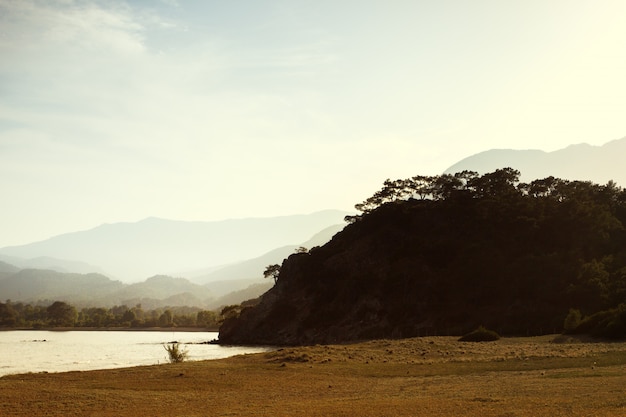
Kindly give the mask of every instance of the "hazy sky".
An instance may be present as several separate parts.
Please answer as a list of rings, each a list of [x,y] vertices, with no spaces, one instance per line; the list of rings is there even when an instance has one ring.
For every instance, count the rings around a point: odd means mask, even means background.
[[[0,0],[0,246],[27,243],[57,234],[94,227],[104,222],[135,221],[151,216],[182,220],[214,220],[307,213],[328,208],[349,210],[380,187],[384,179],[439,173],[464,157],[492,148],[555,150],[580,141],[598,145],[626,136],[626,0],[568,0],[296,1],[146,1]]]

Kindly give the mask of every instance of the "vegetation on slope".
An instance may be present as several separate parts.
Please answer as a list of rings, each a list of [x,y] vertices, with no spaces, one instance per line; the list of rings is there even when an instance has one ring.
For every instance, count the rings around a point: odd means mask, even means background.
[[[375,338],[445,334],[462,335],[481,325],[505,335],[527,335],[561,331],[569,310],[578,310],[582,316],[581,325],[599,312],[605,312],[599,322],[612,331],[603,335],[620,336],[626,334],[626,317],[621,306],[626,300],[626,192],[612,182],[602,185],[581,181],[569,181],[551,177],[521,184],[518,171],[506,167],[481,176],[469,171],[432,177],[418,176],[406,180],[386,181],[382,189],[356,207],[363,214],[346,218],[350,223],[327,244],[306,253],[293,254],[283,262],[276,285],[253,307],[243,308],[238,316],[227,319],[220,329],[220,342],[228,343],[308,344]]]

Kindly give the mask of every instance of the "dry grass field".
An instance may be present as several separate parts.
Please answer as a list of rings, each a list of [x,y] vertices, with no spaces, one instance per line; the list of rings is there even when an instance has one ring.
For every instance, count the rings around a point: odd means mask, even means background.
[[[286,348],[262,354],[246,355],[220,360],[100,371],[14,375],[0,378],[0,416],[340,416],[499,416],[626,416],[626,343],[593,343],[561,337],[544,336],[535,338],[507,338],[487,343],[463,343],[448,337],[432,337],[398,340],[385,340],[343,345]]]

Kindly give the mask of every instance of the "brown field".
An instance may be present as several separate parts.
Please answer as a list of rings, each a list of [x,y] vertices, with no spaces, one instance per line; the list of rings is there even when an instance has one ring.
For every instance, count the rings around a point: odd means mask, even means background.
[[[509,338],[487,343],[462,343],[451,337],[431,337],[401,340],[386,340],[344,345],[287,348],[267,353],[241,356],[220,360],[100,371],[14,375],[0,378],[0,416],[375,416],[551,416],[626,416],[626,343],[591,343],[562,337],[544,336],[535,338]]]

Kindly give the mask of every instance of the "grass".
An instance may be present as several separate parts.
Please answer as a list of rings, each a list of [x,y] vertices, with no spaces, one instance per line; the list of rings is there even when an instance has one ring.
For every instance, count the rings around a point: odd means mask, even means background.
[[[346,345],[287,348],[261,354],[240,356],[217,361],[193,362],[103,371],[16,375],[0,378],[0,416],[72,415],[119,416],[295,416],[529,416],[626,416],[626,343],[584,343],[574,340],[563,343],[552,343],[553,337],[529,338],[506,338],[490,343],[460,343],[453,338],[434,337],[391,341],[385,340]]]

